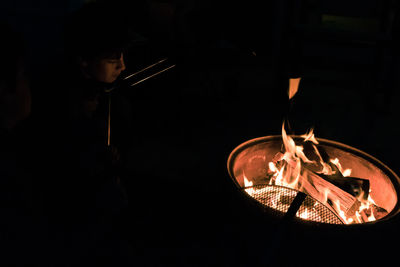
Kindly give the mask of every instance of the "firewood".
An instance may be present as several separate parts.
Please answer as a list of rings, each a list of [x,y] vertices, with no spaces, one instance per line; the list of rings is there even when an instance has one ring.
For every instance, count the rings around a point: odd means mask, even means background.
[[[283,169],[284,178],[280,185],[285,185],[309,195],[313,199],[312,204],[309,208],[314,207],[315,200],[320,202],[343,219],[343,215],[347,218],[351,218],[356,221],[366,222],[371,219],[372,214],[377,218],[381,218],[387,214],[386,210],[371,203],[370,208],[360,211],[361,203],[368,200],[370,188],[370,180],[357,177],[344,177],[337,165],[332,162],[330,157],[323,147],[318,146],[310,141],[302,142],[303,148],[303,152],[306,158],[298,156],[294,157],[284,157],[284,152],[279,152],[273,157],[272,161],[278,170]],[[276,184],[275,170],[268,170],[265,180],[268,180],[268,184]],[[281,203],[289,205],[293,197],[285,198],[281,197]],[[301,166],[298,165],[300,159]],[[282,145],[282,151],[285,149]],[[298,173],[300,168],[300,176]]]
[[[324,204],[330,208],[333,212],[338,213],[335,207],[339,202],[340,209],[348,216],[353,216],[355,212],[360,205],[360,202],[352,195],[326,180],[316,173],[303,166],[302,166],[299,178],[297,183],[293,184],[294,189],[298,190],[305,193],[309,195],[316,200]],[[296,162],[289,160],[281,160],[278,165],[283,164],[285,168],[284,172],[293,172],[296,167]],[[276,159],[283,158],[278,155],[274,158]],[[295,179],[297,177],[291,177],[291,179]]]
[[[339,177],[331,175],[325,175],[321,174],[320,176],[327,181],[331,183],[357,198],[360,196],[363,200],[367,200],[368,198],[370,185],[369,180],[355,177]]]
[[[360,202],[352,195],[326,180],[320,176],[315,173],[304,168],[300,177],[299,182],[300,185],[299,190],[304,192],[308,194],[315,199],[322,203],[327,204],[336,212],[338,211],[335,205],[339,205],[341,210],[348,216],[353,216],[355,211],[360,206]]]
[[[368,179],[364,179],[356,177],[344,177],[336,165],[332,163],[329,155],[322,147],[318,147],[311,142],[308,141],[304,143],[304,152],[310,160],[314,161],[312,164],[308,163],[304,164],[306,168],[318,174],[319,176],[338,187],[355,197],[361,196],[364,200],[367,200],[369,194],[370,184]],[[331,168],[332,174],[327,175],[321,173],[322,169],[321,159]]]

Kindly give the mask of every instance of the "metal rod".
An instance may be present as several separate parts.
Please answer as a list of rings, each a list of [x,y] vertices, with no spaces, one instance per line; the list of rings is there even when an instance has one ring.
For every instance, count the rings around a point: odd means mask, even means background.
[[[107,121],[107,147],[111,146],[111,102],[112,104],[111,98],[111,94],[115,87],[114,87],[105,91],[108,95],[108,100]],[[164,72],[176,66],[175,64],[149,76],[130,85],[131,87],[136,85]],[[141,70],[124,78],[124,80],[148,69],[167,60],[167,58],[166,58],[162,60],[161,60],[156,63],[149,66],[144,69]]]
[[[126,80],[140,73],[157,65],[167,60],[169,58],[165,58],[153,64],[146,67],[145,68],[138,71],[123,78],[123,80]]]
[[[111,144],[111,91],[108,95],[108,106],[107,123],[107,146],[109,147]]]
[[[145,78],[134,83],[130,85],[131,87],[141,83],[144,81],[145,81],[149,79],[166,71],[176,66],[175,64],[173,65],[172,65],[165,69],[160,71]]]

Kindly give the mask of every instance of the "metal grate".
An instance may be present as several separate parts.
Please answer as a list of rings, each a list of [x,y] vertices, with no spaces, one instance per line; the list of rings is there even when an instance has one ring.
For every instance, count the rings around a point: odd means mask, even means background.
[[[283,213],[287,212],[298,191],[287,187],[272,185],[257,185],[255,186],[243,188],[246,192],[246,193],[263,205],[272,209]],[[297,212],[296,217],[309,221],[332,224],[343,224],[343,222],[338,218],[336,214],[324,205],[309,196],[307,196]]]

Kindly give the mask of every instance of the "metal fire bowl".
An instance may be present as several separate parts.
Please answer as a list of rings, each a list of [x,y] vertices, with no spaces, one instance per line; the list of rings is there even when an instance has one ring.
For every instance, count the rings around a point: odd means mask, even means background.
[[[370,180],[371,196],[377,205],[387,210],[388,214],[376,221],[363,224],[368,224],[375,223],[387,220],[395,216],[400,210],[399,200],[400,192],[400,178],[388,167],[379,160],[364,152],[350,146],[337,142],[325,139],[317,138],[319,145],[324,148],[331,159],[338,158],[341,164],[344,169],[351,168],[352,172],[351,176]],[[244,189],[244,181],[243,174],[245,174],[248,180],[252,182],[254,186],[263,184],[265,175],[268,168],[268,163],[271,162],[275,154],[281,150],[282,140],[282,136],[267,136],[250,140],[241,144],[232,151],[227,162],[228,171],[233,181],[242,192],[247,195]],[[304,139],[299,136],[291,136],[297,144]]]

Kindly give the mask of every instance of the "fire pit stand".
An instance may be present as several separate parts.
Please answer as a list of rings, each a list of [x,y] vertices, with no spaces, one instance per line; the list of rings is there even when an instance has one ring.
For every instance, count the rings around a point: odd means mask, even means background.
[[[370,180],[370,194],[378,206],[383,208],[387,211],[386,215],[374,221],[362,223],[346,224],[338,215],[325,205],[308,195],[292,188],[265,183],[266,170],[276,153],[281,151],[282,145],[282,136],[267,136],[250,140],[240,145],[231,152],[227,164],[229,174],[238,190],[238,195],[249,202],[248,208],[255,208],[254,212],[258,215],[255,223],[252,218],[251,224],[254,229],[246,228],[247,232],[262,231],[262,235],[245,235],[249,239],[248,248],[250,252],[257,248],[257,258],[253,260],[255,265],[268,266],[297,266],[301,265],[314,266],[326,265],[333,266],[368,266],[392,262],[396,259],[397,247],[392,245],[400,238],[400,230],[398,226],[400,222],[399,214],[400,179],[392,170],[380,161],[364,152],[344,144],[329,140],[318,138],[319,145],[327,152],[330,157],[339,159],[343,167],[352,169],[352,176]],[[291,136],[296,143],[303,139],[299,136]],[[251,185],[245,184],[247,178]]]

